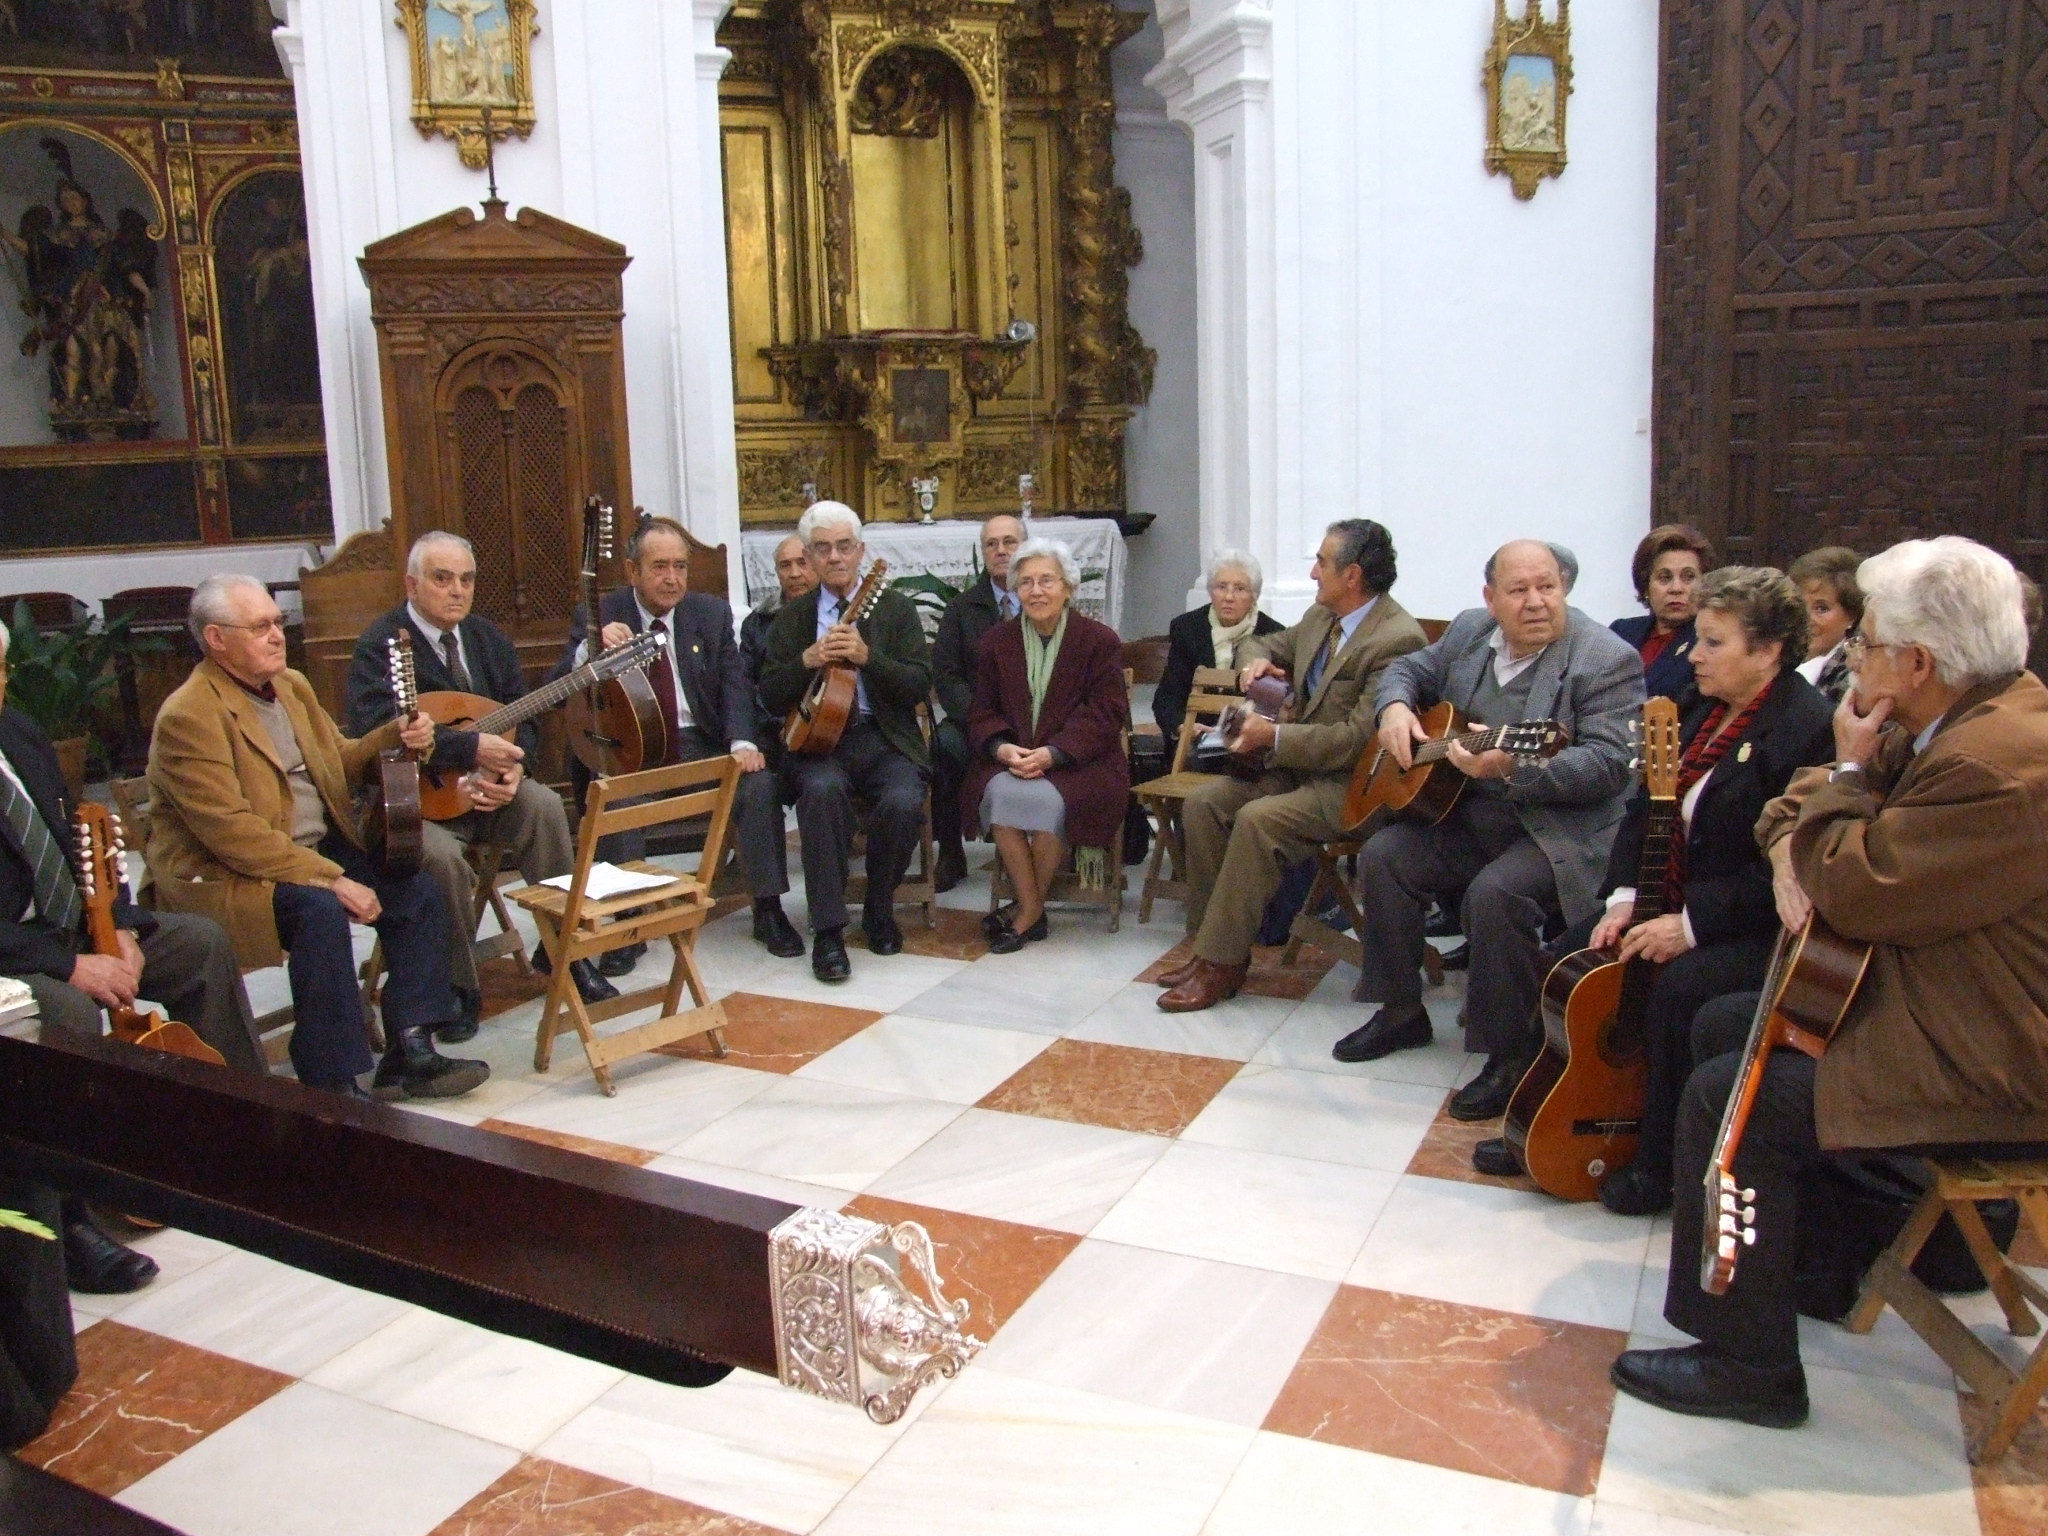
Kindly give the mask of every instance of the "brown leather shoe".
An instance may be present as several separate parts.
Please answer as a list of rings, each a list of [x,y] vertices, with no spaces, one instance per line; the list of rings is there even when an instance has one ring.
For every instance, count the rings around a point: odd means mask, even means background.
[[[1237,995],[1248,973],[1249,963],[1224,966],[1198,958],[1195,972],[1186,981],[1162,994],[1156,1001],[1160,1010],[1171,1013],[1202,1011]]]
[[[1165,990],[1170,990],[1184,984],[1194,976],[1201,963],[1200,956],[1191,956],[1188,960],[1155,978],[1155,984]]]

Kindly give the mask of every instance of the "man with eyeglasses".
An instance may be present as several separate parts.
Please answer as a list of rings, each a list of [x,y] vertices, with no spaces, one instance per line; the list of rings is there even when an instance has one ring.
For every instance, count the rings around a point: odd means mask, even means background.
[[[790,755],[787,771],[795,796],[812,933],[812,967],[818,980],[837,984],[852,974],[844,943],[848,867],[855,830],[854,796],[868,803],[864,932],[872,954],[900,954],[904,941],[893,916],[894,897],[922,829],[930,761],[916,711],[931,689],[931,669],[922,627],[913,603],[890,590],[858,624],[847,621],[846,611],[860,582],[865,553],[860,519],[849,506],[827,501],[810,506],[797,525],[821,582],[819,590],[786,605],[771,631],[761,687],[763,703],[777,716],[797,706],[817,672],[835,663],[857,669],[856,711],[831,754],[823,756]]]
[[[979,532],[983,575],[949,602],[942,617],[932,651],[934,688],[944,715],[934,731],[931,747],[933,776],[932,815],[937,854],[933,883],[941,893],[954,887],[965,877],[966,867],[959,795],[970,757],[965,728],[977,678],[981,641],[997,624],[1018,616],[1018,599],[1008,586],[1009,567],[1026,534],[1021,520],[1008,514],[990,518]]]
[[[361,1097],[357,1078],[372,1067],[349,925],[356,921],[377,928],[389,966],[382,996],[387,1045],[370,1090],[379,1099],[455,1097],[475,1089],[490,1075],[486,1063],[445,1058],[434,1049],[434,1032],[461,1016],[449,972],[450,919],[440,890],[426,870],[403,879],[385,877],[363,846],[351,794],[374,773],[380,750],[402,745],[425,756],[433,751],[434,725],[429,718],[393,719],[361,739],[344,739],[304,676],[287,668],[282,618],[264,585],[247,576],[220,575],[200,583],[192,597],[189,626],[205,657],[159,711],[148,760],[152,813],[147,859],[161,909],[211,916],[232,934],[243,968],[274,966],[287,953],[296,1022],[289,1051],[300,1082]]]

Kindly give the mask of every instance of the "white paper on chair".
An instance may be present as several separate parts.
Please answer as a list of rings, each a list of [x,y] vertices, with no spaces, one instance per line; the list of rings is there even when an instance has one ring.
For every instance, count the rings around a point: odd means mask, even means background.
[[[650,874],[626,870],[607,862],[598,862],[591,866],[585,889],[586,899],[601,901],[659,888],[673,883],[680,876],[667,874]],[[572,883],[573,875],[564,875],[543,880],[541,884],[567,891]]]
[[[35,1016],[39,1012],[34,996],[26,984],[16,979],[0,977],[0,1024],[10,1023],[16,1020]]]

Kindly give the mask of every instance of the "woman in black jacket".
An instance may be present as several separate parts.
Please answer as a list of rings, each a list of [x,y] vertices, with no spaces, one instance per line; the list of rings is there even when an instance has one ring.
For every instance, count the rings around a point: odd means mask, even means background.
[[[1209,561],[1206,584],[1211,602],[1179,616],[1169,625],[1170,650],[1153,699],[1153,715],[1167,744],[1169,760],[1183,721],[1197,667],[1240,668],[1239,649],[1246,639],[1279,631],[1283,626],[1256,608],[1262,585],[1262,571],[1254,556],[1240,550],[1224,549]]]
[[[1712,545],[1701,532],[1687,524],[1666,524],[1652,530],[1639,543],[1632,559],[1632,575],[1639,599],[1649,611],[1644,615],[1618,619],[1609,627],[1639,652],[1644,664],[1646,693],[1688,703],[1693,680],[1689,660],[1695,640],[1694,617],[1699,579],[1716,563]]]

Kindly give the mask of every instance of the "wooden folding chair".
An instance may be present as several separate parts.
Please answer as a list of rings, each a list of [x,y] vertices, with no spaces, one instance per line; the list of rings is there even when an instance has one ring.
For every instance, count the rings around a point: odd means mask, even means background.
[[[1155,898],[1185,901],[1189,895],[1181,809],[1186,799],[1200,788],[1224,776],[1187,770],[1186,765],[1196,740],[1210,729],[1223,708],[1242,697],[1234,671],[1213,667],[1196,669],[1187,708],[1167,774],[1133,788],[1138,802],[1155,820],[1156,836],[1141,892],[1138,922],[1148,923]]]
[[[510,891],[510,898],[532,913],[554,968],[537,1030],[535,1070],[548,1070],[555,1036],[573,1030],[580,1037],[596,1081],[607,1097],[617,1094],[610,1069],[615,1062],[700,1034],[708,1036],[716,1056],[726,1055],[723,1005],[711,1002],[694,954],[697,933],[716,909],[711,887],[726,840],[740,768],[730,755],[592,781],[579,827],[577,861],[567,889],[535,884]],[[695,872],[684,874],[641,860],[619,866],[635,872],[669,877],[664,885],[603,900],[586,894],[601,837],[708,816],[710,822]],[[583,1001],[570,976],[572,963],[630,945],[666,938],[674,955],[669,980],[590,1006]],[[598,1036],[595,1024],[652,1006],[661,1010],[657,1018],[611,1035]],[[678,1011],[685,984],[695,1006]]]
[[[1283,965],[1295,965],[1303,943],[1315,945],[1362,970],[1363,966],[1363,917],[1355,899],[1351,878],[1342,861],[1353,859],[1364,845],[1360,839],[1345,837],[1322,844],[1316,855],[1316,874],[1300,911],[1293,919],[1283,957]],[[1444,979],[1443,958],[1434,946],[1424,943],[1423,968],[1430,986],[1442,986]],[[1335,897],[1352,925],[1350,932],[1342,932],[1317,917],[1325,899]]]
[[[519,975],[530,975],[532,969],[523,936],[519,933],[499,885],[505,851],[502,845],[481,839],[466,846],[464,856],[476,880],[470,927],[472,955],[477,966],[504,955],[514,956]],[[359,971],[366,1011],[376,1008],[386,967],[380,937]],[[485,936],[479,932],[486,913],[494,917],[499,931]]]
[[[930,784],[928,780],[918,846],[913,864],[897,886],[892,903],[894,907],[917,906],[922,908],[926,929],[935,929],[938,894],[935,881],[936,848],[933,827]],[[844,899],[849,906],[864,904],[868,883],[865,873],[850,874]],[[933,717],[928,702],[917,705],[918,724],[928,751],[933,736]],[[856,831],[854,852],[864,856],[866,834]],[[857,816],[865,816],[866,804],[856,795],[854,802]]]
[[[2033,1349],[2024,1368],[2016,1373],[1946,1307],[1936,1293],[1911,1272],[1911,1265],[1945,1213],[1952,1216],[2005,1314],[2009,1332],[2018,1337],[2040,1334],[2042,1325],[2028,1305],[2048,1315],[2048,1292],[1998,1251],[1978,1211],[1979,1202],[2011,1198],[2019,1204],[2024,1220],[2041,1242],[2048,1245],[2048,1159],[1934,1158],[1928,1160],[1936,1179],[1892,1244],[1870,1267],[1860,1299],[1844,1325],[1852,1333],[1869,1334],[1888,1303],[1990,1409],[1990,1421],[1967,1449],[1973,1465],[1995,1460],[2009,1448],[2048,1389],[2048,1337]]]

